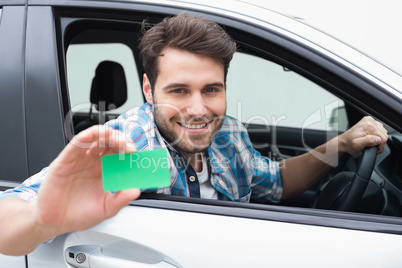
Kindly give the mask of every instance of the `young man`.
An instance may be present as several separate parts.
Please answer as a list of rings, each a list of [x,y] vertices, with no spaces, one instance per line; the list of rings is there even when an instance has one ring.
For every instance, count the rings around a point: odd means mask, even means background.
[[[104,154],[168,148],[170,155],[171,187],[154,190],[159,193],[230,200],[246,202],[252,197],[266,198],[275,202],[302,192],[318,180],[331,168],[330,163],[346,152],[353,155],[368,146],[379,145],[379,154],[384,150],[387,134],[382,125],[368,116],[346,132],[314,150],[322,156],[319,160],[310,153],[278,163],[263,157],[253,149],[245,128],[235,119],[225,116],[226,106],[226,77],[231,58],[237,46],[221,27],[208,20],[183,14],[164,20],[146,32],[140,44],[141,54],[145,71],[142,88],[148,103],[129,111],[117,119],[107,123],[108,127],[93,127],[82,132],[73,139],[47,169],[25,181],[21,187],[4,192],[0,201],[0,227],[3,231],[0,247],[0,252],[5,254],[22,255],[34,250],[43,241],[60,234],[89,228],[114,215],[131,200],[139,196],[139,189],[127,190],[113,194],[104,192],[102,188],[100,157]]]

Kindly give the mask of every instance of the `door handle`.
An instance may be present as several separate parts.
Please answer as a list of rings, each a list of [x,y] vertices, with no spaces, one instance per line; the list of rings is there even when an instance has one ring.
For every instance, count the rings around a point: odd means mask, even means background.
[[[114,268],[112,267],[121,268],[154,267],[167,268],[178,267],[174,265],[163,260],[159,260],[154,263],[150,263],[138,262],[131,260],[109,256],[105,255],[102,251],[102,247],[95,245],[79,245],[67,248],[65,252],[65,258],[67,263],[77,268]]]

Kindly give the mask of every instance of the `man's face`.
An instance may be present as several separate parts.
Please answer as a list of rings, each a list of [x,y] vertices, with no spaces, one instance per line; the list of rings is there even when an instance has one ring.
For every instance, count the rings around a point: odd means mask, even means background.
[[[152,104],[154,108],[155,121],[160,132],[170,144],[183,154],[190,154],[205,151],[211,144],[213,138],[222,126],[223,121],[226,110],[226,90],[223,65],[211,58],[172,48],[167,48],[162,52],[162,56],[159,59],[159,73],[156,81],[154,90],[152,95],[150,83],[145,74],[144,77],[144,93],[148,102]]]

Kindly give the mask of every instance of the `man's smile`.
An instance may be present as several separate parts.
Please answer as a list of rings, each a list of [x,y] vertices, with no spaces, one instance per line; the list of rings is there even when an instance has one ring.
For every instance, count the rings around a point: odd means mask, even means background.
[[[207,127],[211,122],[204,123],[200,124],[186,124],[178,122],[178,124],[184,128],[189,129],[201,129]]]

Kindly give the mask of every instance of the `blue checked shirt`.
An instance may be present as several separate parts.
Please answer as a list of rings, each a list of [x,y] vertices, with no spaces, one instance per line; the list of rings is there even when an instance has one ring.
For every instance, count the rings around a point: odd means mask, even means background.
[[[264,198],[274,202],[279,202],[283,191],[279,163],[262,156],[253,148],[245,127],[236,119],[226,116],[222,127],[214,139],[207,152],[209,176],[212,187],[217,190],[219,199],[243,202],[249,202],[250,198]],[[143,106],[134,108],[123,114],[116,119],[105,123],[111,127],[122,131],[137,151],[152,150],[158,148],[167,148],[170,153],[169,161],[171,182],[170,187],[150,190],[162,194],[166,194],[190,197],[199,197],[199,186],[196,174],[179,152],[169,145],[160,134],[154,121],[152,106],[147,102]],[[6,191],[0,195],[0,199],[6,196],[16,196],[28,201],[35,200],[40,185],[46,176],[47,168],[29,178],[19,187]],[[189,180],[192,175],[195,179]]]

